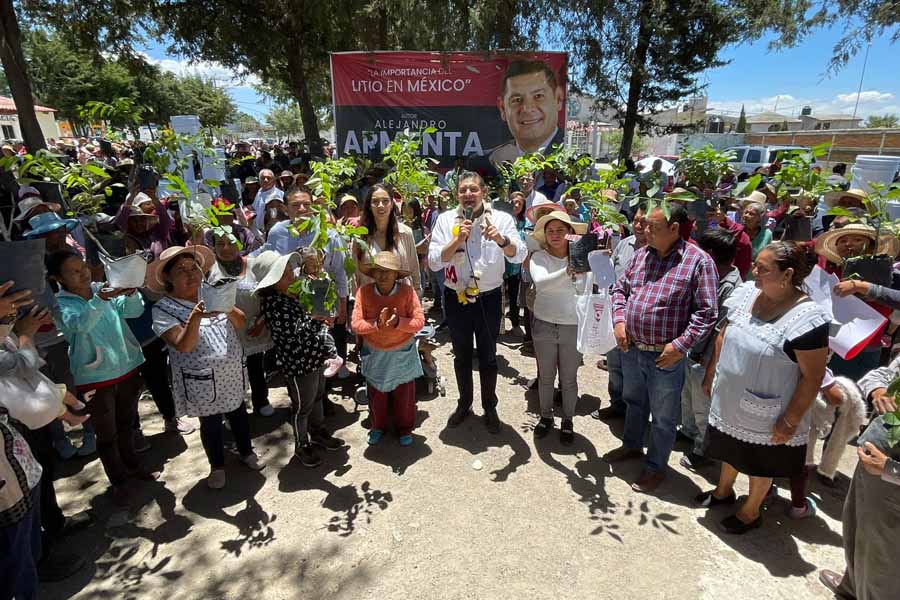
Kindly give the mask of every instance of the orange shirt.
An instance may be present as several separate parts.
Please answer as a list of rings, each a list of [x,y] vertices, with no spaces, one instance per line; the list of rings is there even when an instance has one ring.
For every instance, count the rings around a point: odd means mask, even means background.
[[[415,291],[410,285],[400,283],[397,290],[392,295],[382,296],[377,292],[375,283],[370,283],[363,286],[357,291],[355,304],[351,323],[353,331],[364,339],[365,343],[377,350],[386,351],[396,350],[406,345],[425,324],[424,313]],[[397,326],[381,329],[377,329],[377,320],[382,308],[396,309],[399,320]]]

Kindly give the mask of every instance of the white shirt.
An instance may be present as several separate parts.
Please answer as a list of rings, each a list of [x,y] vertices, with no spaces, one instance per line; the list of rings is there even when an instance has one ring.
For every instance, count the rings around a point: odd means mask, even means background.
[[[283,191],[276,186],[274,186],[268,190],[259,189],[252,205],[255,213],[255,222],[256,226],[259,231],[264,231],[265,215],[265,211],[267,203],[272,200],[282,200],[284,196]]]
[[[486,203],[485,210],[479,217],[475,218],[471,233],[466,243],[460,247],[449,262],[442,262],[441,257],[442,250],[456,237],[453,233],[453,227],[463,220],[460,209],[445,212],[439,216],[433,229],[428,256],[430,268],[434,271],[444,270],[446,287],[459,291],[464,290],[473,280],[473,266],[478,282],[478,288],[483,293],[497,288],[502,284],[506,261],[516,264],[522,263],[526,255],[526,247],[521,241],[512,216],[502,211],[492,211]],[[505,256],[503,250],[494,242],[483,237],[481,227],[486,214],[497,229],[515,248],[515,254],[511,257]]]
[[[585,276],[578,274],[575,281],[567,274],[568,258],[558,258],[551,255],[544,249],[533,254],[528,267],[536,288],[536,292],[533,311],[536,318],[546,322],[562,325],[578,325],[577,316],[575,308],[576,296],[584,285]]]
[[[535,201],[539,201],[542,203],[547,203],[548,201],[547,197],[542,193],[533,188],[531,192],[525,199],[525,210],[531,208]]]

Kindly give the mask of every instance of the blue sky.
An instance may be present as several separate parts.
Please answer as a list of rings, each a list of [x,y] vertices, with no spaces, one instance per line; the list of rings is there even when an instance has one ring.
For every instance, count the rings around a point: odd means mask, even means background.
[[[700,77],[708,86],[709,106],[737,115],[743,103],[749,113],[774,110],[777,99],[778,112],[786,115],[797,114],[804,105],[812,106],[814,113],[852,113],[856,97],[863,60],[862,53],[853,58],[843,70],[828,77],[824,75],[834,44],[842,35],[843,29],[828,29],[820,31],[795,48],[771,53],[767,48],[770,37],[726,49],[722,56],[732,62],[727,66],[709,70]],[[900,44],[890,45],[887,35],[873,42],[870,51],[857,115],[863,117],[891,112],[900,115],[900,79],[897,66]],[[213,78],[228,89],[239,109],[262,119],[272,105],[252,89],[253,76],[234,80],[234,71],[213,63],[190,64],[181,57],[168,55],[161,46],[152,46],[145,50],[146,56],[166,69],[182,73],[191,72]]]

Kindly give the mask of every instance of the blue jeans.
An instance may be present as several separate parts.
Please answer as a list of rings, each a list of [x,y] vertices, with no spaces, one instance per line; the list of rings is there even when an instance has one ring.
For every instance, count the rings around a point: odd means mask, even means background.
[[[680,416],[681,394],[685,379],[685,369],[683,360],[667,370],[657,368],[655,362],[660,354],[632,348],[621,354],[622,371],[624,379],[623,398],[627,406],[623,443],[626,448],[642,449],[648,416],[652,416],[650,443],[647,453],[646,468],[651,471],[658,472],[665,470],[676,436],[676,430]]]
[[[21,600],[32,600],[37,598],[38,584],[37,565],[42,555],[40,512],[40,484],[31,492],[33,506],[17,523],[0,528],[0,598],[15,598]]]
[[[608,393],[611,406],[619,413],[624,415],[626,411],[626,405],[623,399],[623,389],[624,383],[622,367],[622,352],[617,347],[607,352],[606,357],[606,361],[608,376]]]
[[[705,436],[708,424],[708,417],[712,400],[703,390],[702,385],[706,370],[703,364],[688,360],[685,363],[686,379],[684,385],[681,400],[681,416],[682,432],[694,441],[693,453],[702,456]]]

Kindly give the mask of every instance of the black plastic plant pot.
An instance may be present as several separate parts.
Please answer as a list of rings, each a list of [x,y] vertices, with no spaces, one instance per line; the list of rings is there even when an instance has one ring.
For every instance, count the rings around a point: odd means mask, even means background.
[[[846,260],[842,274],[843,280],[855,279],[871,283],[889,287],[892,282],[892,277],[893,261],[892,257],[885,255],[870,256],[866,256],[854,257]]]
[[[323,279],[313,280],[309,282],[309,288],[311,293],[312,309],[312,316],[317,317],[330,317],[334,316],[334,312],[326,306],[326,302],[330,285],[330,281]]]
[[[569,263],[575,273],[585,273],[590,271],[590,266],[588,256],[591,252],[597,249],[599,244],[598,234],[592,233],[583,234],[577,241],[569,241]]]
[[[790,216],[785,219],[785,228],[781,239],[784,241],[804,242],[812,240],[812,220],[806,216]]]
[[[46,286],[46,270],[44,262],[45,248],[45,241],[42,237],[37,239],[8,242],[0,242],[0,283],[11,281],[15,282],[9,293],[26,290],[31,290],[34,297],[38,297],[43,293]]]

